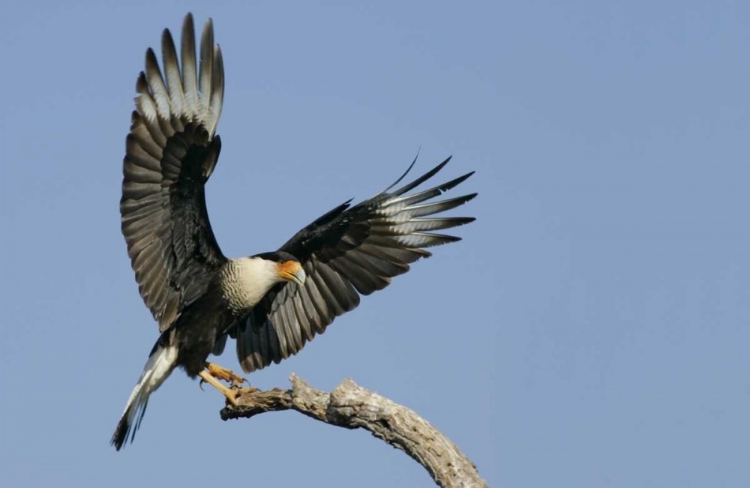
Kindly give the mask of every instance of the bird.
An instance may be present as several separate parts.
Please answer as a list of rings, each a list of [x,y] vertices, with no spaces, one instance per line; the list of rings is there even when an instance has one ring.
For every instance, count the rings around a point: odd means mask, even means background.
[[[225,77],[221,47],[214,43],[213,20],[204,22],[197,56],[193,15],[188,13],[183,20],[179,56],[169,29],[164,29],[161,38],[162,68],[152,47],[146,51],[145,69],[137,76],[135,106],[126,140],[120,208],[121,227],[140,295],[158,324],[159,334],[110,440],[118,451],[136,436],[150,397],[178,367],[190,377],[213,385],[233,406],[246,389],[239,388],[245,379],[229,369],[208,361],[209,355],[220,356],[229,338],[236,341],[236,354],[242,370],[248,374],[295,355],[340,316],[358,307],[361,298],[389,286],[393,277],[406,273],[413,262],[432,255],[426,248],[462,240],[458,237],[437,232],[473,222],[475,218],[439,216],[476,198],[477,192],[441,200],[434,199],[470,178],[471,172],[424,190],[411,192],[445,168],[451,157],[409,183],[398,186],[414,166],[416,157],[396,182],[374,196],[355,204],[350,198],[301,229],[275,251],[228,259],[221,251],[210,224],[205,197],[205,185],[216,168],[222,143],[216,132],[224,100]]]

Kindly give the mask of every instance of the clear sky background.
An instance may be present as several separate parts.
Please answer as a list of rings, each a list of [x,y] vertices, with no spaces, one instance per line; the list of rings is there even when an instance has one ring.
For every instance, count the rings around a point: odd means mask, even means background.
[[[368,198],[399,176],[421,146],[417,175],[453,153],[442,180],[476,169],[477,175],[451,194],[479,191],[480,197],[453,214],[477,216],[477,223],[458,229],[463,242],[435,249],[435,255],[342,318],[294,358],[249,377],[255,387],[284,387],[291,371],[326,390],[348,377],[417,411],[460,445],[492,487],[750,487],[750,326],[750,136],[750,4],[741,1],[599,2],[538,0],[510,2],[238,2],[11,2],[0,17],[0,88],[5,97],[0,112],[0,309],[0,367],[0,483],[4,486],[259,486],[396,487],[433,486],[427,474],[407,456],[364,433],[326,426],[289,411],[231,423],[219,420],[223,397],[176,372],[152,398],[137,441],[118,454],[109,445],[110,436],[158,332],[138,293],[119,228],[121,165],[137,76],[147,47],[158,47],[164,26],[178,31],[186,11],[193,11],[200,26],[211,15],[225,58],[227,77],[220,162],[208,186],[208,208],[217,237],[226,255],[239,256],[275,249],[301,227],[346,198]],[[235,356],[225,353],[219,363],[238,369]]]

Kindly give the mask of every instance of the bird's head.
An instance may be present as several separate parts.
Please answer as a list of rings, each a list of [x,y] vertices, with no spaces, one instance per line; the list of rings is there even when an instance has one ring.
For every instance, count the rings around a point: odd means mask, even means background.
[[[276,252],[265,253],[253,256],[272,263],[272,268],[279,282],[286,281],[293,281],[302,287],[306,279],[306,275],[299,260],[287,252],[278,251]]]

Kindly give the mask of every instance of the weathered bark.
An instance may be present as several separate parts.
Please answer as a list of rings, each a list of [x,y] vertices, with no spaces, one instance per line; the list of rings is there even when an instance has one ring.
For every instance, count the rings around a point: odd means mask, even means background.
[[[221,411],[222,420],[252,417],[265,412],[294,410],[324,423],[350,429],[363,428],[369,431],[376,437],[405,452],[424,467],[438,485],[445,488],[462,487],[487,487],[486,482],[480,477],[474,464],[444,435],[413,411],[377,394],[360,387],[351,379],[345,380],[329,394],[311,387],[295,375],[290,376],[292,390],[275,389],[242,394],[238,399],[238,407],[228,406]]]

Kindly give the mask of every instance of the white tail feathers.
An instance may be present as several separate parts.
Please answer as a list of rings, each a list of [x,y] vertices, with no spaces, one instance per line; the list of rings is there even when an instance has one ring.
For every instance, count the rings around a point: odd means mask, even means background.
[[[130,436],[131,443],[139,427],[147,406],[150,394],[157,390],[175,368],[178,354],[177,348],[173,346],[162,346],[157,343],[146,364],[139,380],[132,392],[119,422],[110,443],[119,451]]]

